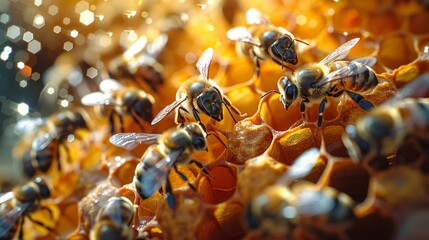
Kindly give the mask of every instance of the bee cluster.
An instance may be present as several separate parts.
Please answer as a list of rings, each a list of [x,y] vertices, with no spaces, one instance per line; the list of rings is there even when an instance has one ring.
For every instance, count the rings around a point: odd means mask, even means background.
[[[0,238],[56,239],[243,239],[410,239],[416,236],[429,238],[423,227],[429,218],[428,174],[429,170],[429,74],[429,32],[425,26],[429,12],[420,1],[300,1],[269,1],[262,3],[227,0],[202,2],[146,1],[139,4],[155,23],[145,24],[140,37],[120,53],[100,53],[99,77],[84,89],[74,86],[75,100],[68,109],[38,122],[36,130],[30,131],[14,150],[22,163],[23,173],[32,180],[0,196]]]

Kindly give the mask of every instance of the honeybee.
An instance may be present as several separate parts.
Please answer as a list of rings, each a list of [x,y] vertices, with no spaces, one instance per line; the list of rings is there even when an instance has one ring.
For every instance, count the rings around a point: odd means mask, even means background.
[[[378,84],[378,79],[374,71],[369,67],[375,63],[376,59],[371,57],[358,59],[350,62],[346,61],[337,61],[345,58],[360,39],[356,38],[347,42],[340,46],[318,63],[310,63],[299,67],[292,73],[287,73],[279,79],[277,85],[279,90],[272,90],[262,95],[262,98],[271,93],[275,93],[280,94],[280,100],[286,109],[291,105],[299,98],[301,98],[300,109],[304,121],[305,118],[306,105],[311,105],[315,103],[319,103],[319,113],[317,125],[321,127],[323,119],[323,114],[328,97],[338,97],[346,93],[363,109],[367,111],[374,107],[374,105],[356,92],[362,92],[370,89],[374,87]]]
[[[165,34],[161,34],[151,43],[147,44],[147,38],[144,36],[141,37],[120,56],[111,60],[108,67],[109,69],[109,75],[113,78],[117,79],[123,77],[133,79],[137,82],[144,81],[150,86],[152,90],[156,92],[159,85],[163,84],[164,78],[162,74],[164,70],[163,66],[156,59],[167,43],[169,37]]]
[[[200,76],[190,78],[179,87],[176,93],[176,100],[167,106],[156,115],[150,124],[154,125],[160,121],[173,110],[176,110],[175,115],[175,123],[177,124],[184,125],[185,119],[193,119],[197,121],[205,131],[205,127],[202,123],[198,114],[202,113],[219,122],[219,121],[223,120],[223,111],[222,104],[224,104],[234,121],[236,121],[230,109],[237,115],[243,116],[237,108],[233,106],[226,96],[224,96],[222,90],[213,80],[209,79],[209,68],[213,55],[213,48],[209,48],[203,52],[196,64],[196,66],[200,73]]]
[[[317,187],[315,184],[303,181],[297,182],[292,187],[288,186],[294,181],[299,180],[307,176],[316,164],[319,153],[318,148],[313,148],[308,150],[299,156],[288,170],[279,180],[275,185],[269,187],[261,194],[252,200],[250,204],[246,206],[246,222],[248,227],[259,232],[264,235],[276,236],[274,235],[290,236],[293,228],[299,225],[307,229],[316,231],[317,226],[326,226],[330,224],[337,224],[352,219],[354,203],[350,197],[330,187]]]
[[[60,146],[64,148],[68,156],[69,150],[67,146],[67,141],[71,140],[70,136],[75,136],[75,132],[79,129],[88,129],[85,113],[80,111],[68,110],[53,115],[46,119],[39,118],[33,120],[39,122],[40,125],[46,125],[46,130],[41,130],[37,136],[32,142],[31,148],[23,155],[23,166],[24,174],[29,177],[33,177],[36,173],[40,172],[44,173],[48,171],[55,160],[60,171],[61,169],[60,152],[59,150]]]
[[[191,155],[195,151],[207,151],[206,133],[200,125],[196,123],[190,123],[180,128],[173,128],[168,130],[162,134],[136,133],[122,133],[113,135],[109,140],[112,144],[129,150],[141,143],[152,144],[146,151],[141,158],[140,162],[136,167],[133,182],[136,191],[140,198],[144,199],[148,198],[161,188],[162,183],[165,181],[165,188],[166,198],[170,207],[174,209],[175,203],[170,182],[168,176],[172,168],[173,168],[183,181],[187,182],[189,186],[192,190],[196,191],[195,187],[189,182],[185,175],[178,170],[177,165],[183,165],[192,163],[201,168],[204,173],[210,175],[200,162],[193,160]]]
[[[23,228],[24,220],[27,218],[34,223],[43,227],[52,232],[53,230],[49,227],[31,217],[32,213],[42,209],[48,211],[52,217],[52,213],[50,209],[40,205],[41,201],[50,197],[51,193],[50,188],[44,179],[38,177],[33,180],[25,184],[16,187],[10,192],[8,192],[0,196],[0,239],[13,239],[18,229],[20,229],[18,239],[23,239]]]
[[[277,27],[272,24],[265,15],[256,9],[252,8],[246,12],[246,21],[251,26],[247,28],[243,26],[232,28],[227,32],[227,36],[229,39],[237,42],[236,47],[239,52],[250,57],[253,61],[255,66],[255,72],[256,76],[259,75],[260,66],[259,62],[270,58],[275,62],[283,67],[287,67],[286,63],[293,65],[297,65],[298,61],[295,46],[295,41],[297,41],[308,45],[308,44],[300,40],[295,39],[294,35],[282,27]]]
[[[429,75],[423,75],[407,85],[395,94],[395,96],[356,121],[354,125],[348,125],[342,139],[352,160],[356,162],[361,163],[372,168],[382,168],[390,166],[386,161],[386,157],[396,156],[396,162],[411,162],[413,157],[409,154],[402,156],[401,151],[403,144],[409,140],[414,142],[413,147],[420,148],[420,152],[429,159],[429,136],[428,132],[429,126],[429,101],[427,98],[429,95]]]
[[[133,219],[136,211],[135,207],[128,198],[122,197],[111,197],[108,201],[99,211],[96,218],[96,224],[91,231],[91,239],[134,239],[134,230],[132,230],[130,226]]]
[[[134,122],[143,130],[144,128],[141,121],[150,122],[152,119],[152,111],[155,101],[152,95],[149,94],[144,91],[134,87],[126,87],[122,85],[117,81],[113,79],[106,79],[101,81],[99,85],[100,92],[94,92],[84,96],[81,100],[82,104],[89,106],[99,106],[108,105],[114,107],[109,115],[109,119],[112,135],[115,131],[115,114],[120,122],[120,128],[121,132],[124,132],[123,120],[123,116],[127,115],[131,116]]]

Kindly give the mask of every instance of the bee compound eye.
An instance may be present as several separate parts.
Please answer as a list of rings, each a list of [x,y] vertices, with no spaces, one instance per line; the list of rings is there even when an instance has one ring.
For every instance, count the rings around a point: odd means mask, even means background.
[[[197,134],[194,133],[193,135],[192,144],[193,145],[195,149],[200,150],[202,150],[206,148],[206,141],[204,137],[204,136]]]

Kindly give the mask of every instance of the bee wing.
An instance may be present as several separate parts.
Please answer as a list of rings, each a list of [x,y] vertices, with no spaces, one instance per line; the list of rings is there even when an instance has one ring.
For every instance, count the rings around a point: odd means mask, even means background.
[[[32,145],[32,149],[36,151],[40,151],[46,148],[49,144],[57,135],[56,131],[51,133],[45,133],[39,136],[35,139],[33,140]]]
[[[178,150],[172,152],[153,166],[149,168],[142,174],[140,182],[141,182],[141,191],[144,197],[146,198],[151,196],[157,191],[161,188],[162,183],[166,178],[177,159],[184,150]]]
[[[360,39],[361,38],[355,38],[351,40],[350,40],[343,44],[332,52],[322,60],[318,63],[326,65],[334,61],[343,59],[347,56],[350,51],[357,43]]]
[[[159,138],[160,134],[140,133],[117,133],[119,134],[112,135],[109,139],[110,143],[111,143],[116,146],[121,147],[125,149],[130,150],[134,149],[138,144],[152,144],[156,143],[158,138]]]
[[[13,192],[7,192],[1,195],[0,196],[0,205],[9,201],[12,199],[13,199],[14,195]]]
[[[105,79],[99,83],[99,87],[100,91],[104,93],[108,93],[119,90],[119,89],[123,88],[123,85],[122,85],[117,81],[113,79]]]
[[[111,95],[106,93],[100,92],[94,92],[86,95],[81,98],[81,103],[84,105],[88,106],[107,105],[119,105]]]
[[[343,78],[345,78],[353,76],[361,73],[365,71],[367,71],[367,67],[365,65],[359,64],[354,64],[352,63],[356,61],[352,61],[346,66],[338,69],[329,73],[323,80],[319,81],[316,85],[316,87],[319,87],[329,82]]]
[[[316,164],[317,162],[320,151],[318,148],[310,148],[303,153],[299,156],[297,158],[287,171],[279,180],[280,183],[284,184],[288,184],[295,180],[302,178],[308,175]]]
[[[383,104],[384,105],[389,105],[400,102],[402,100],[406,98],[429,98],[429,74],[424,74],[415,79],[396,92],[394,96]]]
[[[160,121],[173,110],[176,108],[183,102],[187,99],[185,96],[184,98],[177,100],[172,103],[168,105],[157,114],[154,118],[151,123],[151,125],[155,125],[156,124]]]
[[[140,37],[122,54],[123,59],[127,61],[131,60],[133,58],[138,54],[142,52],[142,51],[145,47],[147,43],[147,38],[146,36],[142,36]]]
[[[154,58],[155,58],[159,55],[166,45],[168,41],[168,36],[165,34],[161,34],[161,35],[157,37],[154,41],[148,44],[146,50],[147,54]]]
[[[246,13],[246,20],[248,24],[265,25],[269,25],[272,23],[268,20],[267,16],[258,10],[254,8],[250,8]]]
[[[204,79],[209,79],[209,68],[211,61],[213,57],[213,49],[211,48],[207,48],[202,54],[198,60],[196,64],[196,66],[199,72]]]
[[[374,57],[361,57],[363,58],[359,58],[352,61],[354,62],[358,62],[365,65],[369,67],[372,67],[377,61],[378,60]]]
[[[14,131],[19,134],[21,134],[29,132],[34,130],[40,127],[45,124],[46,120],[46,118],[24,118],[26,119],[22,119],[17,122],[14,128]]]
[[[244,42],[248,43],[255,46],[260,46],[260,42],[257,39],[253,38],[252,34],[249,32],[247,28],[242,26],[243,27],[236,27],[231,29],[227,31],[227,35],[228,39],[235,41]]]
[[[0,236],[4,236],[13,228],[20,218],[24,215],[27,210],[31,205],[31,202],[26,202],[18,206],[11,209],[4,214],[1,214],[0,223]]]

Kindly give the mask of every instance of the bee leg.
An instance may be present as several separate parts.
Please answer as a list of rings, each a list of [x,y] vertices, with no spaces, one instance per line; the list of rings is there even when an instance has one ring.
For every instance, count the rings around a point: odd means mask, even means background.
[[[119,120],[121,132],[124,132],[124,127],[123,118],[121,114],[117,114]]]
[[[109,115],[110,131],[112,136],[115,132],[115,126],[114,119],[115,111],[111,111]]]
[[[204,132],[207,132],[206,127],[202,123],[199,117],[198,112],[194,107],[192,110],[192,112],[194,117],[197,122],[202,128]]]
[[[220,138],[216,133],[212,132],[210,133],[209,134],[208,132],[207,137],[211,135],[217,138],[218,141],[221,142],[222,145],[226,148],[227,148],[227,146]]]
[[[47,211],[49,215],[50,218],[53,219],[53,213],[51,209],[45,206],[41,206],[41,208],[39,209]]]
[[[65,151],[66,151],[67,161],[69,163],[71,162],[70,155],[70,150],[66,143],[62,144],[61,144]],[[59,160],[59,158],[57,159]],[[59,162],[61,161],[57,161]]]
[[[175,117],[175,123],[177,124],[181,124],[182,126],[185,121],[185,118],[183,116],[180,111],[183,111],[189,114],[189,113],[186,109],[181,106],[177,109]]]
[[[190,162],[190,164],[194,164],[199,168],[200,168],[203,173],[208,176],[214,180],[215,180],[215,177],[211,175],[209,171],[202,165],[202,163],[196,160],[192,159]]]
[[[56,154],[55,158],[56,156],[57,167],[60,172],[62,168],[62,166],[61,168],[60,153],[60,145],[64,147],[65,147],[65,144],[58,144],[58,146],[56,148]]]
[[[236,122],[230,111],[228,107],[232,107],[231,108],[235,114],[240,116],[241,117],[245,117],[248,115],[246,114],[242,114],[239,109],[235,107],[235,106],[231,104],[230,100],[226,97],[224,95],[223,100],[223,102],[225,105],[228,111],[234,120]]]
[[[51,232],[55,231],[50,227],[47,226],[43,223],[34,219],[29,215],[26,216],[30,219],[29,220],[38,225],[46,229],[50,232]]]
[[[167,174],[166,183],[166,189],[165,193],[166,191],[167,201],[168,203],[170,208],[173,209],[175,205],[175,201],[174,196],[172,192],[172,189],[170,181],[168,176]]]
[[[368,111],[374,107],[374,106],[371,102],[367,101],[364,97],[359,94],[353,92],[347,91],[345,91],[353,100],[354,101],[363,109],[367,111]]]
[[[191,189],[196,192],[197,191],[195,187],[190,183],[188,179],[183,173],[178,170],[177,165],[172,166],[174,167],[174,169],[176,172],[184,182],[186,182]]]
[[[300,110],[303,120],[304,122],[305,120],[305,103],[309,101],[307,100],[302,100],[300,104]]]
[[[259,76],[260,72],[260,62],[258,58],[252,49],[251,51],[250,49],[250,53],[249,53],[252,60],[254,64],[254,74],[256,77]]]
[[[327,101],[326,97],[325,99],[324,97],[319,106],[319,113],[317,125],[320,128],[321,127],[323,119],[323,115],[325,107],[325,105]]]
[[[137,117],[135,112],[133,111],[131,111],[131,116],[133,120],[137,125],[138,123],[138,125],[142,131],[144,130],[144,126],[142,124],[138,119],[138,117]]]
[[[25,218],[21,218],[23,219],[21,220],[19,228],[20,228],[19,232],[18,239],[22,240],[23,238],[23,230],[24,222]]]

